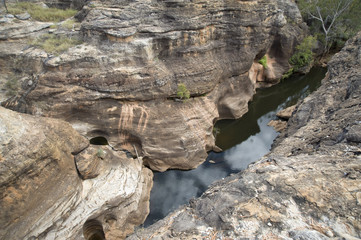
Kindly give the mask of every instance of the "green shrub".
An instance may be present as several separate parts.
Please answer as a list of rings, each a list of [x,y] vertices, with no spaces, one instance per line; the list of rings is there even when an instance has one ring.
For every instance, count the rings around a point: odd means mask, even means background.
[[[312,50],[315,46],[316,42],[316,38],[312,36],[307,36],[309,37],[304,38],[300,45],[296,46],[296,51],[291,57],[289,61],[293,66],[294,67],[294,71],[296,71],[300,68],[308,65],[312,63],[314,55],[312,51]]]
[[[265,69],[269,68],[268,67],[267,63],[267,59],[266,55],[262,57],[259,61],[259,62],[264,68]]]
[[[74,39],[69,38],[65,36],[58,36],[50,34],[46,34],[38,38],[29,44],[36,46],[37,46],[45,50],[46,52],[51,53],[57,55],[65,51],[74,46],[81,44],[81,41]]]
[[[180,99],[184,100],[182,99],[189,99],[190,97],[190,93],[189,91],[183,83],[179,84],[178,85],[177,95]]]
[[[68,9],[64,10],[55,8],[44,8],[41,6],[34,3],[26,2],[19,2],[8,6],[8,9],[9,13],[16,15],[21,13],[28,12],[34,20],[46,22],[58,22],[66,19],[75,15],[77,11],[73,9]]]
[[[283,74],[282,79],[283,80],[289,78],[293,73],[294,72],[294,68],[290,68],[287,72]]]

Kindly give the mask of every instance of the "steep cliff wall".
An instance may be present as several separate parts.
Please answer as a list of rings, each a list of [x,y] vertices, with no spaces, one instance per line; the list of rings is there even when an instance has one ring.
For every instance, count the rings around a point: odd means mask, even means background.
[[[320,88],[297,105],[295,114],[290,119],[287,128],[278,139],[272,151],[243,172],[231,176],[214,184],[200,198],[191,200],[189,206],[184,206],[170,214],[164,219],[145,229],[132,235],[127,239],[241,239],[359,239],[361,235],[361,126],[361,97],[361,31],[356,37],[348,41],[342,51],[334,56],[329,64],[328,73]]]
[[[207,151],[215,148],[212,128],[216,119],[241,117],[247,110],[247,105],[257,86],[272,84],[288,69],[288,59],[296,45],[304,35],[305,29],[295,2],[286,0],[256,1],[220,0],[196,1],[90,1],[76,17],[82,22],[80,28],[75,27],[70,31],[61,27],[56,30],[49,30],[49,24],[25,21],[7,23],[1,26],[0,38],[6,40],[1,42],[0,59],[3,67],[0,71],[4,83],[12,78],[18,79],[20,89],[15,96],[5,101],[4,94],[2,106],[38,115],[60,118],[69,122],[81,133],[89,137],[105,136],[113,147],[134,152],[134,146],[152,169],[163,171],[169,168],[189,169],[197,166],[205,159]],[[29,47],[25,40],[49,31],[56,35],[66,35],[73,38],[80,37],[85,42],[57,56],[45,52],[37,48]],[[174,101],[179,83],[184,83],[191,93],[191,99],[184,103]],[[268,68],[264,69],[257,61],[265,55],[268,59]]]
[[[109,239],[116,239],[123,238],[133,231],[133,227],[142,223],[149,212],[149,196],[152,183],[152,172],[143,166],[141,161],[127,158],[124,153],[114,151],[108,146],[89,146],[89,142],[75,131],[68,123],[55,119],[35,117],[14,112],[0,106],[0,225],[0,239],[84,239],[95,234],[103,234]]]

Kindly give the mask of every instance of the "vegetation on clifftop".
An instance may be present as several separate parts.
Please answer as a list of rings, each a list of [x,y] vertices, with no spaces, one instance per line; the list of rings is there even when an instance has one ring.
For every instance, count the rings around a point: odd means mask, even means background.
[[[77,10],[72,9],[68,9],[64,10],[55,8],[48,8],[34,3],[28,2],[18,2],[14,4],[9,4],[7,8],[9,13],[15,15],[23,13],[28,12],[33,19],[38,21],[49,22],[58,22],[64,20],[73,16],[76,14]]]
[[[339,49],[344,45],[345,41],[356,34],[361,28],[360,13],[361,15],[361,0],[298,0],[297,2],[302,14],[304,20],[308,25],[310,29],[310,33],[315,36],[323,46],[324,53],[327,53],[331,48]]]
[[[297,46],[294,53],[288,61],[293,66],[288,72],[283,75],[282,79],[287,78],[295,72],[304,72],[304,70],[314,62],[315,55],[314,51],[317,51],[318,56],[327,57],[330,51],[333,52],[340,50],[348,39],[361,30],[361,22],[359,17],[361,14],[361,0],[300,0],[296,1],[301,12],[304,20],[309,27],[310,33],[311,35],[303,39],[303,41]]]

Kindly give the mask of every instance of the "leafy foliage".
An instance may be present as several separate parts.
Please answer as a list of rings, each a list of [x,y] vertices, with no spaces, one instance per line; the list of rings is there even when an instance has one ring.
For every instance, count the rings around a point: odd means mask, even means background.
[[[81,41],[74,39],[69,38],[65,36],[58,36],[50,34],[46,34],[38,38],[31,43],[31,45],[37,46],[45,50],[46,52],[55,54],[57,55],[63,52],[64,52],[71,47],[81,44]]]
[[[299,44],[296,48],[296,52],[291,57],[289,61],[294,67],[294,71],[296,71],[300,68],[309,65],[313,60],[314,55],[312,51],[316,44],[316,38],[312,36],[307,36],[309,37],[304,38],[300,45]]]
[[[66,19],[75,15],[77,11],[73,9],[69,9],[65,10],[54,8],[45,8],[37,4],[29,2],[19,2],[8,6],[8,9],[9,13],[16,15],[16,14],[20,14],[26,12],[30,14],[32,18],[38,21],[48,22],[52,21],[53,22],[58,22]]]
[[[283,80],[289,78],[294,72],[294,68],[290,68],[286,73],[284,73],[281,79]]]
[[[189,91],[183,83],[179,84],[178,85],[177,95],[180,99],[184,100],[182,99],[189,99],[190,97],[190,93]]]
[[[264,68],[265,69],[269,68],[268,67],[267,63],[267,59],[266,55],[262,57],[259,61],[259,62]]]
[[[318,37],[318,39],[324,46],[324,51],[327,52],[332,47],[341,47],[345,41],[361,29],[361,23],[360,19],[361,9],[361,0],[297,0],[298,4],[304,19],[308,24],[313,35]]]

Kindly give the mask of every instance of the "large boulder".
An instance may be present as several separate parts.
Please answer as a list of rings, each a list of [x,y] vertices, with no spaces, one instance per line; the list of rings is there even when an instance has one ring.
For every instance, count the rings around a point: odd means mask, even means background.
[[[143,167],[141,160],[126,157],[125,153],[113,151],[109,146],[103,146],[89,145],[89,141],[77,133],[68,123],[55,119],[36,117],[19,113],[0,107],[0,188],[1,192],[0,203],[0,222],[1,226],[0,235],[2,239],[87,239],[96,234],[103,234],[109,239],[116,239],[123,238],[133,231],[133,227],[142,223],[149,212],[149,195],[152,183],[152,175],[151,171]],[[97,164],[84,164],[84,162],[96,162]]]

